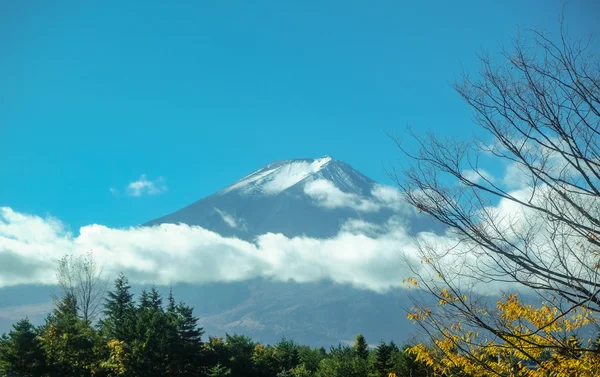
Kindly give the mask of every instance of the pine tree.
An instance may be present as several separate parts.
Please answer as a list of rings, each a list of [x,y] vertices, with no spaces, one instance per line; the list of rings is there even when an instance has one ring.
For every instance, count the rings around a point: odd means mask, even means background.
[[[67,318],[73,316],[78,317],[78,307],[76,298],[73,294],[69,293],[64,296],[56,305],[54,312],[56,316]]]
[[[284,371],[288,371],[296,367],[300,363],[300,359],[298,347],[293,341],[284,338],[275,345],[275,349],[277,358],[279,363],[279,369]]]
[[[45,368],[45,360],[41,342],[38,338],[39,330],[33,326],[28,319],[23,319],[14,325],[12,330],[0,342],[0,375],[7,376],[40,376]]]
[[[176,305],[176,303],[173,295],[172,288],[170,288],[169,293],[167,309],[167,312],[171,313],[175,313]]]
[[[176,374],[175,370],[177,369],[173,364],[174,357],[172,348],[170,348],[173,344],[173,335],[175,331],[175,325],[172,319],[172,315],[163,311],[162,304],[162,299],[156,287],[152,287],[149,292],[144,289],[140,296],[140,301],[136,310],[134,332],[134,338],[131,349],[131,356],[136,369],[134,374],[142,376],[165,376],[169,373]]]
[[[173,355],[177,363],[179,374],[187,376],[191,376],[200,369],[203,344],[201,338],[204,332],[202,328],[198,327],[198,318],[193,316],[193,308],[188,306],[183,303],[179,303],[175,308],[176,322],[173,324],[176,331],[176,344],[173,345],[173,349],[177,351]]]
[[[379,345],[375,350],[375,368],[379,376],[383,377],[387,377],[390,369],[392,349],[397,348],[393,342],[389,345],[382,341],[381,341]]]
[[[358,334],[355,339],[354,350],[358,357],[359,357],[366,360],[367,359],[369,354],[368,345],[365,338],[362,334]]]
[[[152,306],[150,300],[150,295],[147,289],[145,288],[144,287],[140,293],[139,300],[138,309],[148,309]]]
[[[131,341],[131,335],[134,318],[134,309],[133,294],[130,292],[131,288],[127,278],[121,273],[115,281],[115,286],[113,291],[109,291],[104,305],[104,311],[105,317],[101,324],[102,329],[104,336],[110,339],[125,341],[127,342]]]
[[[157,311],[161,311],[163,310],[162,303],[162,297],[158,290],[156,286],[152,286],[149,295],[149,300],[150,308]]]

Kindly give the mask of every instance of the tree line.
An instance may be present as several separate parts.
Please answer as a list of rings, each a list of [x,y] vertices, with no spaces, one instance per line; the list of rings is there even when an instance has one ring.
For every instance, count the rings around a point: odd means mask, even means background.
[[[254,341],[249,337],[237,334],[203,339],[204,332],[190,306],[176,301],[172,293],[164,300],[156,287],[142,290],[136,300],[126,276],[120,275],[105,295],[97,321],[91,320],[91,300],[84,302],[85,309],[79,302],[77,290],[63,289],[60,297],[56,297],[55,307],[41,326],[35,326],[26,318],[13,325],[12,331],[0,337],[0,375],[14,377],[153,376],[194,376],[219,377],[223,376],[258,377],[310,376],[347,377],[386,377],[391,373],[401,376],[428,376],[428,368],[415,361],[415,357],[392,343],[382,342],[372,350],[362,335],[357,335],[354,347],[339,345],[328,350],[298,344],[285,338],[273,346]],[[93,289],[83,289],[83,297],[91,297]],[[68,263],[62,263],[62,277],[68,269]],[[94,281],[95,273],[88,273],[86,279]],[[73,286],[90,286],[78,283]]]

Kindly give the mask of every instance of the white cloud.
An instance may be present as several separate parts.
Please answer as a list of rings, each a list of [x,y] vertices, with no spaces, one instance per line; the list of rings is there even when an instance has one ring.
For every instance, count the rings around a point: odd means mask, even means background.
[[[468,180],[474,183],[480,183],[486,180],[493,183],[495,179],[489,172],[483,169],[474,170],[470,169],[467,169],[462,172],[463,176]]]
[[[323,179],[319,179],[307,183],[304,187],[304,192],[310,197],[319,205],[326,208],[351,208],[361,212],[375,212],[379,211],[383,208],[391,209],[397,212],[401,212],[407,214],[413,210],[407,203],[402,200],[400,193],[396,188],[377,184],[372,190],[369,197],[343,192],[330,181]]]
[[[226,224],[232,228],[237,229],[245,230],[246,228],[245,224],[243,219],[238,219],[232,215],[228,213],[217,208],[214,208],[215,212],[217,212],[222,219]]]
[[[414,209],[406,202],[402,198],[399,190],[393,187],[376,184],[371,193],[373,196],[381,206],[393,209],[397,212],[405,214],[414,213]]]
[[[475,288],[486,292],[502,290],[512,286],[508,283],[492,285],[481,279],[500,267],[513,268],[511,260],[498,258],[494,261],[480,249],[458,241],[454,234],[418,233],[416,238],[409,234],[407,221],[414,219],[411,207],[402,201],[397,189],[377,185],[368,198],[341,191],[328,181],[317,180],[305,185],[305,192],[320,205],[330,208],[349,207],[361,212],[379,211],[383,208],[394,208],[395,214],[385,225],[376,225],[357,219],[349,219],[334,238],[326,239],[299,237],[290,238],[280,234],[262,234],[253,242],[224,237],[200,227],[183,225],[165,224],[159,226],[116,229],[94,224],[82,227],[77,235],[72,234],[58,219],[23,214],[6,207],[0,209],[0,286],[30,283],[54,283],[56,262],[66,253],[80,254],[92,251],[108,275],[125,272],[133,282],[159,284],[238,281],[260,277],[272,279],[307,282],[325,279],[379,291],[402,286],[402,280],[414,274],[412,266],[427,272],[429,267],[420,264],[418,246],[428,244],[448,271],[454,271],[455,279],[464,279],[465,284],[472,284],[474,275],[481,284]],[[504,199],[485,209],[480,217],[491,219],[494,229],[482,224],[480,230],[518,241],[526,234],[530,247],[526,250],[557,272],[564,268],[552,259],[552,224],[511,201]],[[243,226],[243,221],[215,208],[223,221],[233,228]],[[135,192],[147,194],[162,187],[160,183],[134,185]],[[529,200],[533,191],[526,187],[510,192],[515,197]],[[545,200],[553,192],[538,186],[534,200]],[[597,199],[582,199],[581,206],[588,208],[599,208]],[[575,245],[566,232],[562,245]],[[582,256],[578,252],[565,257],[568,262]],[[143,175],[139,182],[151,182]],[[511,176],[508,170],[504,179]],[[560,199],[555,193],[554,202]]]
[[[279,234],[265,234],[258,237],[254,243],[225,237],[197,226],[166,224],[154,227],[135,227],[124,229],[115,229],[100,225],[89,225],[81,228],[78,236],[65,231],[65,227],[56,220],[18,213],[9,208],[1,208],[0,213],[0,287],[24,283],[54,283],[56,263],[65,253],[82,254],[91,251],[110,277],[122,271],[134,282],[161,284],[207,282],[240,281],[260,277],[285,281],[290,280],[305,282],[327,279],[379,291],[402,285],[402,280],[408,272],[398,254],[399,246],[408,244],[409,236],[402,228],[377,230],[376,225],[365,223],[345,226],[335,238],[325,240],[306,237],[289,238]]]
[[[136,227],[117,229],[95,224],[82,227],[77,235],[72,235],[59,220],[19,213],[5,207],[0,209],[0,286],[30,283],[54,283],[56,263],[65,253],[82,254],[91,251],[109,277],[123,271],[133,282],[162,284],[240,281],[259,277],[284,281],[310,282],[327,279],[377,291],[403,286],[402,280],[413,275],[412,267],[426,272],[428,267],[420,263],[417,241],[422,245],[429,244],[439,255],[439,262],[456,273],[456,279],[466,279],[465,283],[472,283],[471,273],[487,274],[487,263],[493,264],[486,255],[467,245],[460,246],[452,232],[443,235],[421,232],[414,238],[407,230],[406,217],[401,214],[391,217],[386,224],[376,225],[357,219],[350,219],[342,225],[338,234],[330,239],[299,237],[290,238],[280,234],[269,233],[258,236],[254,242],[225,237],[197,226],[168,224],[152,227]],[[502,200],[497,205],[486,209],[493,218],[498,228],[519,232],[521,227],[529,227],[536,218],[534,214],[524,211],[509,200]],[[481,279],[480,285],[474,289],[486,292],[504,290],[512,285],[505,283],[491,285]],[[549,235],[542,229],[536,233],[541,248],[534,250],[543,259]],[[381,201],[395,202],[396,197],[392,190],[380,189],[378,196]],[[222,217],[230,221],[230,226],[239,226],[239,222],[223,212]],[[518,196],[527,196],[527,189],[512,193]],[[350,199],[342,195],[336,205]],[[513,237],[509,231],[504,236]]]
[[[313,199],[320,205],[326,208],[340,208],[347,207],[355,209],[362,212],[374,212],[380,210],[380,205],[372,201],[355,194],[343,192],[330,181],[323,179],[319,179],[307,183],[304,187],[304,192]]]
[[[511,163],[506,166],[503,178],[502,179],[502,184],[506,187],[510,189],[519,189],[524,188],[528,186],[528,180],[530,177],[530,173],[521,169],[523,169],[519,164],[515,163]]]
[[[154,180],[149,180],[145,174],[142,174],[138,180],[130,183],[127,186],[127,191],[128,195],[132,196],[137,197],[145,195],[156,195],[167,191],[166,181],[163,177],[159,177]]]

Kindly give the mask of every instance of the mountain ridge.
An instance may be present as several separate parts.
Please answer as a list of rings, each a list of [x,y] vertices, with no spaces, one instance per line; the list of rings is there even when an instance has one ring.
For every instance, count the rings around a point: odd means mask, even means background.
[[[266,165],[228,186],[177,211],[147,222],[143,226],[152,226],[164,223],[183,224],[200,226],[225,236],[232,236],[250,241],[264,233],[281,233],[288,237],[309,236],[320,238],[328,238],[336,235],[345,221],[351,218],[358,218],[367,222],[382,223],[395,212],[389,208],[381,208],[371,211],[364,211],[345,204],[343,200],[351,199],[365,203],[376,201],[373,192],[379,184],[356,170],[346,163],[327,156],[315,159],[306,158],[275,161]],[[327,206],[327,199],[331,199],[331,205]]]

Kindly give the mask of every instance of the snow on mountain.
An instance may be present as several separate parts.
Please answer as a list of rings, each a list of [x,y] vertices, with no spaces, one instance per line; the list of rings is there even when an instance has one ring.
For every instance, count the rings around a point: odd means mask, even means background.
[[[222,194],[237,190],[243,193],[259,192],[268,195],[275,195],[293,186],[313,174],[317,173],[330,162],[332,161],[332,157],[326,156],[322,158],[313,160],[295,160],[283,161],[271,164],[245,177],[239,181],[220,192]]]
[[[399,214],[407,206],[402,204],[396,192],[391,188],[380,185],[343,162],[328,156],[315,159],[296,159],[273,162],[248,175],[220,191],[196,202],[173,213],[149,222],[144,225],[155,225],[163,223],[182,223],[190,225],[197,225],[225,236],[232,236],[250,241],[259,235],[269,233],[280,233],[289,237],[304,235],[319,238],[334,237],[350,219],[369,223],[382,225],[392,217]],[[410,224],[417,231],[429,226],[420,218],[410,218]],[[408,221],[409,211],[402,214]]]
[[[223,195],[234,192],[244,195],[263,195],[268,196],[277,195],[295,186],[302,185],[320,179],[329,181],[336,187],[344,192],[350,192],[361,195],[367,194],[372,189],[375,182],[366,177],[348,165],[329,156],[316,159],[298,159],[279,161],[270,164],[252,173],[226,188],[220,191],[215,195]]]

